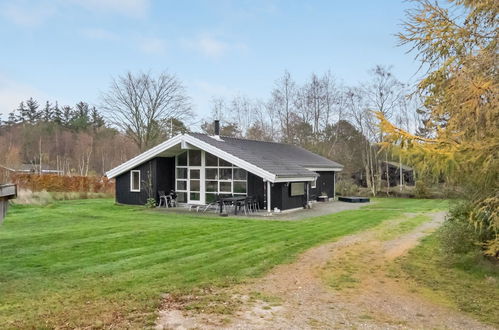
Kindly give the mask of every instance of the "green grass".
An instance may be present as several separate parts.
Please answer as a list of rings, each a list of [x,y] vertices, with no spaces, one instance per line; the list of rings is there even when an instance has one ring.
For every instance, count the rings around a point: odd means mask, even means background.
[[[413,230],[424,223],[430,220],[430,216],[423,214],[417,214],[419,215],[411,216],[405,218],[399,223],[395,225],[385,229],[379,233],[379,238],[382,240],[390,240],[396,238],[396,237],[409,232]]]
[[[465,255],[445,256],[440,249],[438,231],[423,240],[421,244],[411,251],[400,262],[403,271],[416,281],[419,289],[424,288],[422,292],[439,301],[446,303],[483,321],[499,326],[499,267],[489,262],[478,255]]]
[[[140,327],[152,324],[163,293],[180,293],[202,287],[227,286],[250,277],[258,276],[277,264],[291,261],[299,253],[312,246],[372,227],[385,220],[396,217],[406,212],[416,212],[447,208],[447,202],[440,200],[408,200],[380,199],[377,204],[355,211],[348,211],[301,221],[285,222],[280,221],[237,219],[179,214],[164,214],[138,207],[114,205],[111,199],[63,201],[43,206],[13,206],[0,230],[0,328],[53,327],[98,327],[114,325],[120,327]]]

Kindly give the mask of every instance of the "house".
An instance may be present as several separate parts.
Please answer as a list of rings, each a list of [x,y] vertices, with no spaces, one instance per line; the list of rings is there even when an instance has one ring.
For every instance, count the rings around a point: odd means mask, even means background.
[[[251,196],[256,198],[261,208],[270,211],[275,209],[286,210],[301,208],[311,200],[315,200],[320,195],[327,195],[329,199],[335,196],[335,174],[343,169],[342,165],[294,145],[219,136],[219,122],[215,121],[215,135],[211,136],[205,134],[193,133],[178,135],[137,156],[107,172],[108,178],[116,178],[116,202],[124,204],[144,205],[149,196],[158,200],[158,191],[176,190],[179,203],[198,204],[203,205],[215,201],[218,195]]]
[[[395,162],[390,161],[382,162],[382,179],[387,181],[387,167],[388,169],[388,175],[390,186],[395,186],[404,185],[413,186],[415,185],[414,174],[414,169],[406,165]]]

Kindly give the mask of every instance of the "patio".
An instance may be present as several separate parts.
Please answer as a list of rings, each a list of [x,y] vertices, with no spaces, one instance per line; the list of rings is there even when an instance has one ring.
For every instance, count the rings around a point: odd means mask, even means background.
[[[257,212],[245,214],[241,212],[236,215],[232,212],[229,212],[228,217],[233,218],[243,218],[264,219],[273,220],[292,221],[301,220],[307,218],[316,217],[340,212],[348,210],[353,210],[361,208],[363,206],[369,205],[372,203],[350,203],[338,201],[329,201],[327,202],[319,202],[313,203],[311,209],[301,209],[292,211],[277,213],[272,212],[270,213],[265,210],[261,210]],[[172,213],[190,213],[194,215],[205,216],[213,216],[215,215],[220,216],[218,209],[210,209],[203,213],[204,206],[200,206],[198,211],[194,208],[190,208],[189,205],[180,205],[179,207],[167,208],[156,208],[157,212]]]

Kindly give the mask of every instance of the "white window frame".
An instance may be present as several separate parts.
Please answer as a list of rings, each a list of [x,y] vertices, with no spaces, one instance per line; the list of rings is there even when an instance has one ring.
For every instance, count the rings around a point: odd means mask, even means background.
[[[178,154],[175,158],[175,190],[186,194],[186,202],[192,204],[206,204],[206,196],[212,194],[223,194],[243,196],[248,196],[248,171],[244,169],[231,164],[231,166],[220,166],[220,158],[217,157],[217,166],[206,166],[206,151],[201,150],[201,166],[191,166],[188,160],[187,166],[178,166]],[[200,169],[200,187],[201,201],[190,201],[190,169]],[[234,193],[234,182],[244,182],[246,187],[246,193]],[[234,180],[234,170],[238,168],[245,171],[246,175],[245,180]],[[231,178],[227,180],[220,180],[220,169],[231,169]],[[217,191],[213,192],[206,192],[206,181],[213,181],[217,182]],[[206,169],[217,169],[217,174],[216,179],[206,179]],[[184,168],[187,170],[188,175],[187,179],[181,179],[177,177],[177,169]],[[231,187],[230,191],[224,192],[220,192],[220,183],[224,182],[230,183]],[[186,190],[178,190],[178,181],[186,181]],[[189,154],[189,149],[185,151]],[[187,153],[187,159],[189,159],[189,155]]]
[[[141,190],[141,171],[139,170],[131,170],[130,173],[130,192],[140,192]],[[134,189],[133,182],[134,173],[138,173],[139,178],[138,183],[139,181],[139,185],[138,189]]]
[[[317,182],[317,178],[315,179],[311,182],[311,186],[310,187],[311,189],[315,189],[316,187]]]

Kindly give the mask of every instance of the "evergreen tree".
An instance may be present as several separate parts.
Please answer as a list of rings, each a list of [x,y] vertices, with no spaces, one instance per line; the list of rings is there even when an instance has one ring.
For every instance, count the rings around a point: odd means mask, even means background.
[[[16,118],[16,122],[20,122],[23,123],[28,120],[28,111],[24,103],[24,101],[22,101],[14,112],[14,113],[17,112],[18,114]]]
[[[62,125],[63,121],[63,114],[61,110],[58,105],[58,102],[56,101],[54,106],[52,109],[52,121],[59,125]]]
[[[36,123],[41,117],[41,113],[38,112],[39,105],[38,102],[31,97],[26,102],[26,109],[27,121],[32,124]]]
[[[53,109],[49,101],[46,101],[45,107],[44,107],[43,111],[43,115],[42,117],[43,121],[47,122],[52,122],[53,118]]]
[[[61,121],[63,126],[69,127],[71,124],[71,123],[73,116],[73,109],[69,106],[64,106],[61,111],[62,115],[61,117],[62,119]]]
[[[105,122],[103,117],[100,115],[95,106],[94,106],[91,111],[91,124],[94,129],[96,129],[105,126]]]

